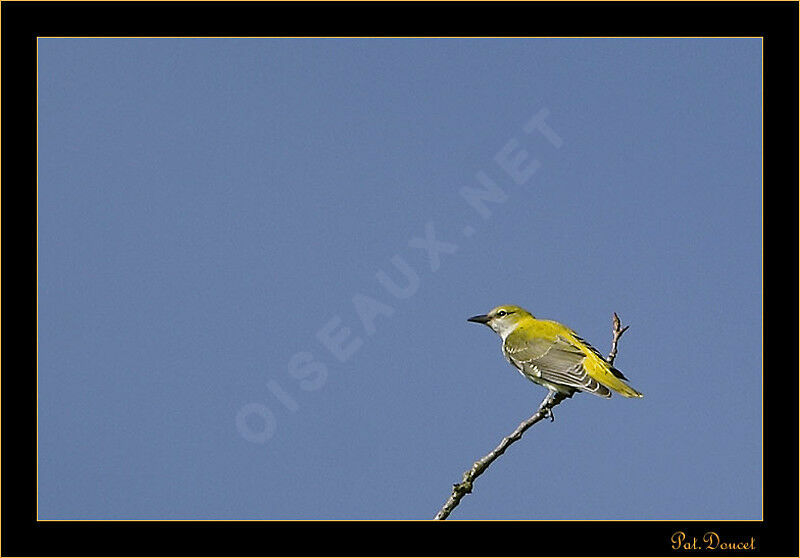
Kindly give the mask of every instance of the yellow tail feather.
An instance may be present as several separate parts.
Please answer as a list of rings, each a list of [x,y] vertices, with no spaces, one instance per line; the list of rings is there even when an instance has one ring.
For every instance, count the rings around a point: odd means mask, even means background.
[[[587,370],[587,374],[608,388],[625,397],[632,398],[642,398],[643,394],[630,386],[613,374],[611,370],[611,365],[606,361],[593,354],[587,356],[584,362],[584,366]]]

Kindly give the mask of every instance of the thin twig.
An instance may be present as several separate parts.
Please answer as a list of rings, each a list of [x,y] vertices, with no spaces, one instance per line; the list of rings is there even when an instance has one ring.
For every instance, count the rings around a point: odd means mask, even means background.
[[[612,322],[612,334],[613,334],[611,350],[606,358],[607,362],[612,365],[617,355],[618,342],[624,332],[630,327],[629,325],[622,328],[619,316],[614,311]]]
[[[553,408],[564,400],[566,396],[557,392],[553,397],[546,396],[536,413],[519,425],[511,434],[504,438],[498,446],[488,454],[474,463],[472,467],[463,474],[462,482],[453,485],[452,493],[441,509],[433,519],[437,520],[445,520],[460,502],[465,495],[471,493],[475,481],[499,456],[503,454],[510,445],[520,439],[525,431],[551,414]],[[612,366],[617,354],[617,342],[629,326],[622,328],[618,315],[614,312],[612,326],[612,346],[611,351],[606,359]]]
[[[451,496],[433,519],[443,521],[460,502],[464,495],[471,493],[473,484],[476,478],[485,471],[492,462],[505,452],[510,445],[521,438],[525,431],[538,422],[549,415],[551,409],[560,403],[566,396],[558,393],[551,399],[547,396],[536,413],[522,423],[491,452],[473,464],[472,468],[464,473],[462,483],[454,484]]]

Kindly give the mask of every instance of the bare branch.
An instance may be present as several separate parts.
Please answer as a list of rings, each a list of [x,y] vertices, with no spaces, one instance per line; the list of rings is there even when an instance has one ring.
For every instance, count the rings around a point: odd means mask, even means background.
[[[528,429],[545,418],[552,415],[552,409],[567,397],[560,393],[556,393],[552,398],[549,393],[542,402],[537,412],[518,426],[511,434],[504,438],[498,446],[488,454],[474,463],[472,467],[464,473],[461,482],[453,485],[452,493],[441,509],[433,519],[437,520],[445,520],[458,505],[464,496],[472,492],[473,484],[478,477],[501,455],[505,452],[510,445],[520,439]],[[624,333],[630,326],[621,327],[620,319],[615,311],[613,315],[612,330],[612,348],[606,360],[612,365],[617,355],[618,341]]]
[[[619,340],[624,333],[630,327],[629,325],[622,328],[620,319],[616,312],[614,311],[612,321],[612,345],[611,350],[606,358],[607,362],[612,365],[617,355],[618,345]]]
[[[464,473],[462,482],[454,485],[451,496],[433,519],[437,520],[445,520],[451,512],[460,502],[464,495],[471,493],[474,481],[487,469],[490,464],[506,451],[511,444],[520,439],[526,430],[552,413],[552,409],[567,397],[559,393],[551,399],[548,395],[543,401],[537,412],[518,426],[511,434],[504,438],[498,446],[488,454],[473,464],[472,468]]]

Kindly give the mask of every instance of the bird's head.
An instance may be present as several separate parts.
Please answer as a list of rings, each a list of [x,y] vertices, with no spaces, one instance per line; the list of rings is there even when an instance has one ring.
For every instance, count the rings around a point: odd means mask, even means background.
[[[497,333],[504,339],[510,333],[525,319],[533,318],[532,314],[520,307],[512,305],[503,305],[495,308],[486,314],[469,317],[468,321],[487,325]]]

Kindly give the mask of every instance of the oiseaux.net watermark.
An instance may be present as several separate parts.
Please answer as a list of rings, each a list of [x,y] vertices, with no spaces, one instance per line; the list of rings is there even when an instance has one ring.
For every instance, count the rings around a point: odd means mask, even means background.
[[[420,271],[414,268],[402,253],[389,257],[389,267],[377,269],[374,278],[386,294],[382,300],[359,292],[353,294],[351,301],[358,323],[356,332],[351,321],[347,322],[339,315],[333,315],[313,334],[320,349],[316,352],[306,350],[295,353],[287,361],[286,376],[269,378],[265,384],[267,393],[257,400],[242,405],[235,414],[236,429],[243,439],[253,443],[263,444],[274,436],[278,427],[278,416],[273,409],[282,409],[294,414],[301,408],[297,400],[301,392],[311,392],[321,389],[328,381],[329,369],[326,360],[331,358],[340,363],[346,363],[364,346],[365,340],[375,335],[379,318],[391,317],[396,311],[395,306],[412,297],[418,292],[421,284]],[[545,138],[553,148],[560,149],[565,142],[548,123],[550,111],[543,107],[522,125],[522,135],[512,137],[494,154],[492,171],[476,171],[474,184],[461,187],[457,195],[485,221],[490,220],[497,205],[505,203],[511,197],[498,183],[509,180],[516,186],[524,186],[542,166],[540,160],[529,153],[523,145],[525,139],[535,133]],[[407,244],[410,250],[423,252],[428,270],[433,274],[441,268],[442,258],[456,253],[460,247],[453,237],[444,238],[433,221],[428,221],[419,235],[410,238]],[[469,239],[478,231],[470,225],[465,225],[458,233],[462,239]]]

